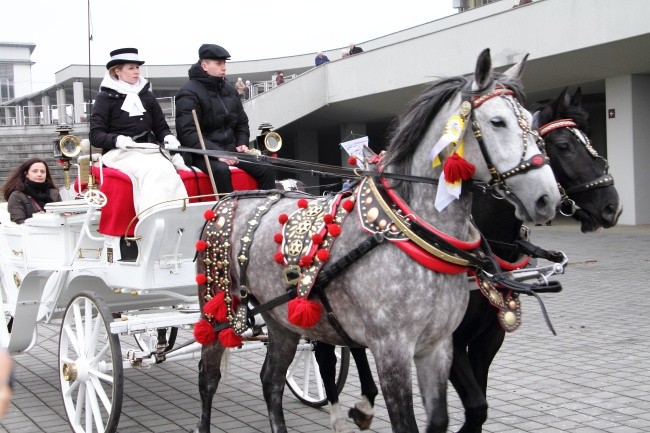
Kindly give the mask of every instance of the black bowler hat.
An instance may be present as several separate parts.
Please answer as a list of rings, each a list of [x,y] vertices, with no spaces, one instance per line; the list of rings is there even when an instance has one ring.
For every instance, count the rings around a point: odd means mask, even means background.
[[[203,44],[199,49],[198,54],[199,52],[199,59],[203,60],[204,59],[224,59],[222,60],[230,59],[230,55],[227,50],[222,47],[218,45],[212,44]]]
[[[112,59],[107,63],[106,68],[109,69],[117,65],[121,64],[132,63],[140,65],[146,63],[138,58],[138,50],[135,48],[122,48],[111,51],[110,55]]]

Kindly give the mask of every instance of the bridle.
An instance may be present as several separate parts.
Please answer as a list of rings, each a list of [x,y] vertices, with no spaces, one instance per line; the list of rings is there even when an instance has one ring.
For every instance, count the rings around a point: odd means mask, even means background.
[[[583,144],[591,156],[601,163],[603,169],[603,173],[595,179],[567,188],[564,188],[558,181],[558,187],[561,194],[561,202],[559,210],[562,215],[567,216],[572,216],[578,208],[574,200],[570,198],[570,195],[584,192],[590,190],[614,185],[614,181],[612,176],[608,172],[609,165],[607,160],[599,155],[597,151],[592,147],[591,142],[585,133],[577,128],[577,124],[571,119],[559,119],[550,122],[542,126],[538,130],[540,137],[543,137],[552,131],[559,129],[566,128]]]
[[[471,106],[470,117],[473,132],[488,168],[488,170],[492,178],[488,185],[490,189],[500,190],[506,195],[510,195],[514,196],[504,181],[509,178],[519,174],[523,174],[531,170],[541,168],[549,161],[545,151],[544,142],[538,132],[531,128],[530,124],[523,115],[524,109],[514,97],[514,92],[510,89],[502,86],[498,86],[491,91],[478,96],[472,96],[469,94],[464,94],[463,99],[463,104],[467,107]],[[523,149],[520,161],[517,165],[510,169],[503,172],[499,172],[494,165],[489,155],[481,133],[480,126],[475,118],[474,109],[480,107],[483,103],[495,97],[502,97],[510,104],[517,118],[519,126],[522,130]],[[534,155],[528,159],[525,159],[528,146],[528,135],[532,135],[542,153]],[[461,114],[463,109],[461,106]]]

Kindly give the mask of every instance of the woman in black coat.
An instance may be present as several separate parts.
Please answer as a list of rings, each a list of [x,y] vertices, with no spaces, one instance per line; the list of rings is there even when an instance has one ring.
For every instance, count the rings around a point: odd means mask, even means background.
[[[90,126],[90,141],[93,146],[102,148],[102,161],[106,166],[118,169],[126,174],[132,179],[134,192],[134,207],[138,214],[164,202],[179,199],[187,198],[187,193],[175,166],[181,169],[185,168],[181,156],[175,155],[173,159],[166,149],[176,149],[180,145],[177,139],[172,135],[161,108],[153,94],[149,89],[149,84],[140,74],[139,67],[145,62],[138,59],[138,50],[134,48],[125,48],[112,51],[110,60],[106,66],[107,72],[102,82],[92,110]],[[164,143],[163,150],[158,143]]]

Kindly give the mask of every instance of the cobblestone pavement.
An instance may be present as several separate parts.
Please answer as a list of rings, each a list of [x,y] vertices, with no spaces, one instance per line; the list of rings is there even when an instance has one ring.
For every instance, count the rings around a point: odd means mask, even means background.
[[[508,336],[492,367],[488,388],[489,419],[484,428],[485,432],[586,433],[600,432],[619,433],[650,432],[650,314],[647,279],[649,265],[650,227],[620,227],[583,235],[574,221],[563,219],[549,227],[534,227],[532,240],[542,247],[564,251],[571,261],[566,274],[559,277],[564,289],[561,293],[542,295],[557,333],[554,337],[546,327],[536,302],[530,298],[524,299],[523,323],[519,330]],[[159,432],[184,432],[192,429],[197,421],[200,407],[197,386],[197,359],[173,363],[164,363],[149,369],[125,369],[124,402],[118,431],[124,433]],[[16,381],[14,399],[8,414],[0,424],[1,432],[70,432],[58,385],[57,362],[59,323],[39,327],[39,343],[30,352],[14,356]],[[265,354],[259,351],[232,353],[213,405],[212,432],[270,432],[258,374]],[[287,389],[284,404],[290,432],[330,432],[327,408],[312,408],[300,403]],[[345,409],[353,404],[359,392],[358,380],[353,364],[340,401]],[[464,411],[451,385],[449,391],[450,431],[458,431]],[[384,401],[380,395],[371,432],[391,432]],[[422,431],[425,425],[425,417],[414,376],[415,410]],[[189,331],[181,331],[179,339],[189,338]],[[132,339],[123,337],[122,346]]]

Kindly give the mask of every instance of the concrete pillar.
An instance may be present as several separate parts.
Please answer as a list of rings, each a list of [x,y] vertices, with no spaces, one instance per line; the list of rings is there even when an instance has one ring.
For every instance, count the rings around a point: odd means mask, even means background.
[[[299,161],[314,162],[318,162],[318,136],[316,131],[312,130],[302,130],[295,133],[293,137],[293,141],[295,144],[295,159]],[[307,187],[316,187],[320,185],[320,179],[307,173],[297,172],[296,175],[296,179],[302,181]]]
[[[74,111],[73,109],[74,123],[86,122],[83,82],[80,80],[73,82],[73,97]]]
[[[27,101],[27,118],[25,124],[28,125],[36,125],[39,123],[37,118],[36,111],[36,107],[33,100],[32,101],[31,99]]]
[[[49,95],[45,94],[43,94],[41,98],[41,103],[43,107],[43,124],[47,124],[45,125],[51,124],[51,109],[50,104],[51,104]]]
[[[628,75],[606,79],[606,97],[608,158],[612,174],[623,205],[623,212],[619,220],[619,224],[637,225],[650,223],[650,189],[646,187],[650,182],[650,145],[648,141],[650,136],[650,76]]]
[[[340,125],[340,142],[343,142],[363,137],[367,135],[365,123],[344,123]],[[348,162],[349,155],[344,149],[340,148],[342,167],[348,167],[347,160]]]
[[[58,120],[58,124],[62,124],[66,123],[66,101],[65,88],[59,87],[56,91],[56,99],[57,99],[56,103]]]

